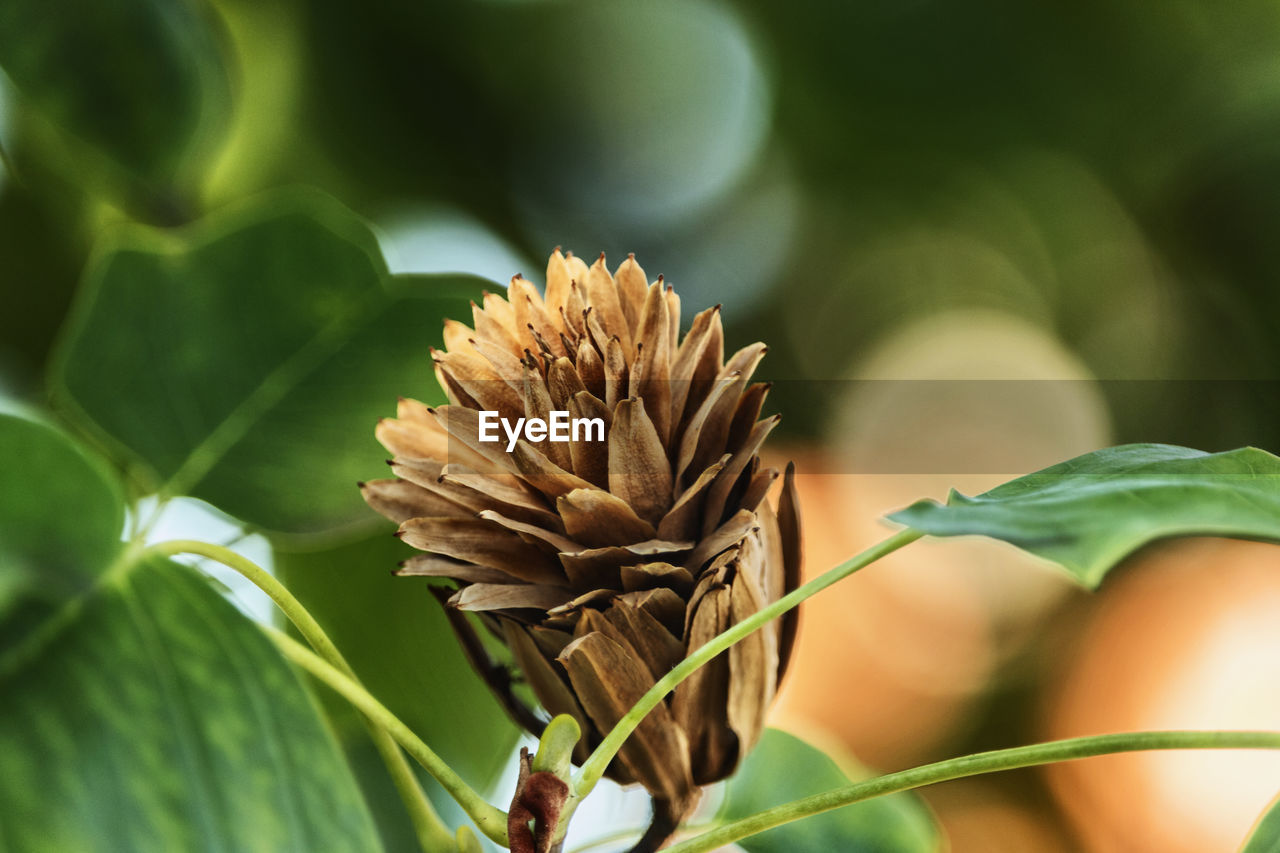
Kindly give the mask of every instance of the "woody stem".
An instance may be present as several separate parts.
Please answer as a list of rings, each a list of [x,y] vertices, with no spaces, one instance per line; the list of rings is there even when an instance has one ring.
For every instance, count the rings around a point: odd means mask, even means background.
[[[580,798],[585,797],[595,786],[625,741],[651,711],[677,686],[701,667],[734,644],[815,594],[881,558],[920,538],[924,534],[912,529],[905,529],[801,586],[715,637],[694,651],[653,685],[621,719],[583,764],[574,781],[574,794]]]

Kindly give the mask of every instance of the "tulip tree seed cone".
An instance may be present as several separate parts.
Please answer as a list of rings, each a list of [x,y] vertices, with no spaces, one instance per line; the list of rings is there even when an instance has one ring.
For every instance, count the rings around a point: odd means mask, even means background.
[[[491,662],[461,611],[473,611],[507,645],[526,682],[548,713],[574,715],[585,735],[574,757],[580,762],[642,694],[692,650],[796,587],[800,572],[798,516],[789,466],[776,513],[765,497],[779,472],[762,466],[758,453],[778,417],[759,418],[768,387],[750,379],[766,348],[754,343],[725,359],[719,307],[698,313],[680,340],[680,301],[661,278],[651,284],[632,256],[610,274],[603,255],[592,265],[558,250],[549,259],[545,295],[516,275],[505,297],[486,293],[470,325],[446,320],[443,352],[434,352],[437,374],[450,402],[435,409],[402,398],[396,418],[379,422],[376,436],[392,454],[395,477],[362,485],[368,504],[400,525],[398,536],[423,553],[404,562],[399,574],[452,579],[458,588],[446,601],[467,652],[518,721],[536,732],[543,720],[511,694],[507,671]],[[620,783],[640,782],[677,822],[696,801],[698,786],[728,777],[759,736],[793,644],[794,610],[723,653],[679,686],[634,733],[607,772]],[[605,422],[602,436],[585,429],[571,441],[513,440],[491,426],[494,419],[547,419],[552,411]]]

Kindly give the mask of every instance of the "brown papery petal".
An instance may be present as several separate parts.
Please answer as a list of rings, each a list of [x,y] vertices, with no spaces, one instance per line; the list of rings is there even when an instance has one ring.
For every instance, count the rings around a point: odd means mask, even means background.
[[[653,683],[639,663],[614,641],[599,633],[591,633],[570,643],[558,658],[565,666],[576,694],[599,731],[608,733]],[[619,757],[646,788],[656,796],[683,804],[694,795],[688,755],[688,742],[681,730],[675,726],[665,705],[659,704],[642,722],[621,749]]]
[[[535,288],[520,276],[512,279],[509,289],[509,297],[513,307],[516,321],[519,327],[519,340],[527,348],[536,350],[540,341],[556,356],[567,355],[559,339],[559,330],[552,322],[542,305],[542,301]]]
[[[539,376],[535,375],[532,369],[526,365],[524,379],[525,416],[530,419],[541,419],[549,422],[551,411],[562,408],[557,404],[547,386]],[[551,463],[562,469],[569,470],[573,467],[569,447],[564,443],[547,441],[541,444],[541,449]],[[567,359],[558,359],[557,362],[567,362]]]
[[[479,513],[479,517],[519,534],[524,541],[531,543],[540,542],[550,547],[552,553],[581,551],[584,546],[572,540],[541,527],[511,519],[493,510],[484,510]]]
[[[492,343],[503,348],[514,356],[518,358],[522,352],[523,348],[519,342],[514,330],[498,320],[486,310],[482,309],[473,302],[472,307],[475,337]],[[455,349],[450,345],[449,350]]]
[[[756,512],[768,504],[764,500],[772,484],[777,479],[779,472],[771,467],[755,471],[752,475],[746,489],[737,504],[742,508]]]
[[[765,399],[772,386],[768,383],[753,383],[747,387],[741,397],[731,422],[725,448],[729,452],[735,452],[745,443],[759,417]]]
[[[550,256],[546,272],[546,283],[545,306],[548,313],[552,316],[557,316],[566,303],[570,290],[571,275],[563,254],[558,249]]]
[[[513,306],[503,295],[486,291],[483,294],[483,308],[490,317],[504,327],[512,337],[519,338],[521,327],[516,323]]]
[[[630,386],[630,395],[644,398],[660,439],[665,447],[670,437],[671,385],[671,348],[668,336],[670,324],[667,301],[661,283],[654,283],[647,294],[637,338],[636,354]]]
[[[677,555],[689,552],[694,547],[692,542],[668,542],[660,540],[648,540],[628,546],[607,546],[570,553],[563,553],[558,556],[572,586],[579,589],[601,586],[616,589],[623,588],[620,573],[622,565],[633,565],[645,557],[660,556],[676,560]]]
[[[737,397],[735,393],[740,387],[740,378],[732,376],[725,379],[717,379],[694,415],[689,419],[680,442],[675,470],[675,483],[680,484],[686,481],[686,475],[692,470],[702,471],[708,466],[693,467],[701,443],[701,438],[704,428],[714,412],[727,408],[731,412],[736,403]],[[729,397],[729,403],[723,402]]]
[[[571,282],[568,296],[560,314],[561,318],[567,329],[571,329],[580,338],[585,335],[587,327],[584,318],[587,308],[587,303],[584,298],[585,283],[576,280]]]
[[[607,441],[593,440],[600,436],[593,432],[589,438],[585,429],[576,441],[572,439],[568,444],[573,472],[587,481],[603,489],[608,489],[608,463],[609,445]],[[612,413],[602,401],[585,390],[577,394],[569,401],[569,414],[574,420],[600,418],[605,425],[606,436],[612,421]]]
[[[656,562],[622,567],[619,572],[623,589],[628,592],[655,588],[661,586],[681,592],[691,591],[693,584],[693,577],[686,568],[663,562]]]
[[[746,376],[734,370],[717,379],[717,384],[728,381],[729,385],[724,393],[717,395],[713,392],[707,401],[715,401],[701,421],[697,441],[697,446],[690,462],[692,470],[700,470],[722,454],[726,449],[729,431],[733,417],[746,386]]]
[[[478,409],[479,405],[462,387],[454,377],[443,366],[435,357],[438,353],[433,347],[430,351],[433,359],[433,368],[437,381],[445,392],[448,402],[455,406],[473,409]]]
[[[730,671],[727,716],[728,722],[742,744],[755,744],[763,730],[767,709],[773,700],[778,666],[777,625],[775,621],[750,634],[729,649],[729,667]],[[761,607],[762,595],[750,580],[749,574],[740,570],[730,586],[731,623],[736,624],[756,614]]]
[[[671,508],[658,525],[658,534],[660,538],[671,539],[687,539],[699,534],[702,508],[705,503],[706,489],[713,481],[731,458],[729,454],[725,454],[721,459],[703,471],[691,486],[681,493]]]
[[[704,513],[702,534],[707,535],[718,526],[725,513],[728,498],[739,477],[753,458],[769,434],[780,421],[780,417],[776,415],[754,425],[745,445],[735,453],[708,491]]]
[[[548,585],[475,583],[464,587],[449,599],[449,604],[457,609],[471,611],[483,611],[517,609],[528,609],[547,610],[567,600],[573,594],[569,590]]]
[[[375,437],[384,447],[395,455],[419,458],[442,458],[448,455],[449,440],[443,430],[428,430],[415,423],[397,419],[383,418],[375,425]]]
[[[611,338],[619,338],[617,334],[606,328],[602,321],[602,314],[592,305],[582,312],[583,325],[592,343],[598,349],[605,348]],[[624,352],[631,352],[619,341],[619,345],[623,347]]]
[[[610,410],[614,409],[618,401],[627,396],[628,373],[626,359],[620,342],[616,337],[610,339],[606,345],[604,362],[605,376],[605,394],[604,401]]]
[[[617,596],[617,591],[610,589],[594,589],[577,596],[571,600],[548,611],[548,616],[563,616],[567,615],[580,616],[580,611],[604,605]]]
[[[673,361],[678,348],[681,313],[681,301],[679,296],[669,284],[664,293],[667,304],[667,311],[669,322],[668,336],[669,360]]]
[[[795,463],[789,463],[786,469],[777,517],[786,573],[785,582],[787,589],[796,589],[800,583],[803,559],[799,511],[795,485]],[[798,608],[793,608],[782,616],[779,644],[779,681],[785,672],[793,649],[798,628]]]
[[[629,326],[633,330],[638,329],[645,299],[649,284],[644,272],[631,254],[618,268],[614,276],[620,296],[621,305]]]
[[[551,398],[556,409],[567,410],[569,400],[576,394],[587,390],[579,374],[568,358],[560,358],[553,362],[548,370],[547,382]]]
[[[727,726],[727,712],[729,661],[721,654],[703,666],[676,688],[672,701],[672,714],[679,726],[686,732],[694,750],[691,763],[695,781],[702,782],[721,777],[737,758],[737,738]],[[696,649],[729,627],[731,592],[726,586],[715,585],[702,596],[691,616],[685,643],[688,648]]]
[[[565,252],[566,262],[570,272],[571,278],[579,282],[585,282],[588,271],[588,268],[585,262],[571,251]]]
[[[522,358],[523,353],[513,354],[503,347],[491,341],[483,340],[474,340],[473,344],[477,353],[487,361],[497,376],[517,390],[522,390],[522,380],[524,365]]]
[[[673,393],[673,411],[678,423],[683,424],[687,423],[703,402],[723,364],[724,351],[723,332],[720,314],[720,306],[700,312],[695,318],[692,327],[679,348],[672,367]]]
[[[401,576],[420,576],[448,578],[471,583],[517,584],[519,580],[501,571],[432,554],[421,554],[408,558],[394,574]]]
[[[568,714],[577,720],[582,731],[586,733],[591,731],[591,722],[562,677],[543,656],[532,634],[532,630],[516,623],[504,620],[502,624],[503,633],[521,671],[545,709],[552,715]],[[580,763],[589,755],[590,747],[589,737],[582,737],[574,748],[574,760]]]
[[[594,395],[602,399],[605,395],[605,376],[603,358],[593,343],[585,339],[579,344],[575,366],[587,390]]]
[[[474,409],[453,405],[447,405],[431,410],[440,426],[447,431],[449,439],[445,460],[450,463],[461,463],[483,474],[506,473],[516,473],[517,469],[511,456],[504,451],[504,443],[501,439],[495,442],[481,442],[479,435],[479,412]]]
[[[709,560],[741,540],[757,523],[756,514],[746,510],[740,510],[712,533],[700,541],[693,551],[684,561],[684,565],[696,574],[698,569]]]
[[[475,332],[464,324],[452,319],[445,319],[443,333],[443,341],[447,350],[454,352],[466,352],[472,349],[470,340],[475,337]]]
[[[603,253],[589,269],[586,281],[590,305],[598,312],[600,322],[608,332],[619,337],[625,352],[630,353],[633,348],[633,339],[630,325],[627,320],[621,304],[618,290],[605,264],[605,257]]]
[[[367,504],[382,515],[398,523],[416,517],[454,514],[464,512],[462,507],[425,489],[414,483],[403,479],[382,479],[361,484],[361,492]]]
[[[563,532],[563,526],[558,516],[550,508],[541,495],[532,491],[519,479],[510,475],[481,474],[462,466],[450,464],[443,467],[440,477],[440,484],[447,488],[447,496],[465,505],[474,514],[487,507],[496,509],[511,518],[541,525],[558,532]]]
[[[489,361],[478,355],[470,355],[465,353],[437,352],[434,360],[445,372],[481,409],[499,412],[502,417],[511,418],[524,416],[524,406],[519,393],[496,372]]]
[[[592,484],[554,464],[541,452],[524,440],[518,440],[510,456],[524,480],[549,498],[557,498],[579,489],[593,489]]]
[[[652,589],[625,593],[617,598],[641,609],[655,618],[676,636],[682,636],[686,619],[686,602],[672,590],[664,587],[659,587]]]
[[[576,489],[557,499],[557,508],[570,537],[591,547],[635,543],[654,538],[656,533],[652,525],[640,518],[628,503],[610,493],[593,487]]]
[[[620,645],[628,654],[644,666],[652,682],[656,681],[684,657],[683,643],[649,614],[628,603],[616,599],[606,611],[584,610],[575,631],[577,638],[593,632],[599,632]]]
[[[663,445],[641,399],[629,399],[618,402],[609,434],[609,488],[611,492],[629,503],[640,517],[656,525],[670,507],[672,490],[671,468]]]
[[[495,569],[530,583],[565,584],[566,579],[558,560],[492,523],[478,519],[440,518],[411,518],[400,525],[398,535],[407,543],[417,548]]]

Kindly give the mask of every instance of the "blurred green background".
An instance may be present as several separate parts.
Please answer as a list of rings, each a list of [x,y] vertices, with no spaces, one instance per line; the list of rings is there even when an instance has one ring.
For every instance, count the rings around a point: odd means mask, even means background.
[[[7,0],[0,8],[0,383],[7,405],[45,411],[52,373],[94,424],[85,429],[143,494],[171,473],[145,446],[146,418],[113,430],[86,398],[170,393],[142,373],[117,388],[74,366],[87,335],[62,331],[82,280],[109,313],[114,285],[132,282],[116,252],[145,226],[150,247],[212,214],[222,231],[263,192],[302,185],[319,189],[369,222],[388,267],[370,278],[395,291],[387,275],[465,273],[500,282],[519,271],[537,282],[553,245],[618,261],[633,251],[651,276],[663,272],[691,310],[723,302],[729,343],[769,342],[763,377],[778,380],[769,407],[786,414],[779,433],[813,473],[858,471],[857,459],[926,446],[939,472],[975,448],[1018,446],[1042,465],[1111,442],[1165,440],[1216,451],[1248,442],[1274,451],[1280,444],[1280,7],[1268,2],[937,2],[787,3],[666,0],[639,3],[152,0],[73,5]],[[1042,687],[1071,662],[1095,607],[1047,580],[1014,585],[982,551],[961,567],[979,622],[893,588],[905,626],[979,624],[972,672],[950,660],[895,676],[901,684],[930,683],[918,702],[939,702],[937,719],[874,721],[836,734],[882,766],[1045,734]],[[332,403],[369,431],[335,440],[330,422],[307,419],[326,406],[324,392],[279,414],[315,425],[303,441],[363,455],[332,457],[337,486],[378,472],[371,417],[392,412],[395,394],[432,397],[424,347],[439,340],[435,308],[407,312],[390,300],[378,354],[342,359]],[[188,491],[266,531],[286,572],[298,549],[351,547],[362,519],[354,492],[279,504],[269,485],[308,467],[268,440],[228,472],[216,469]],[[958,850],[1007,850],[964,821],[985,807],[1010,810],[1051,850],[1092,844],[1048,785],[1018,777],[935,802]],[[1069,379],[1045,409],[1030,413],[825,379]],[[181,300],[142,324],[126,311],[97,329],[93,352],[164,363],[184,339]],[[826,484],[808,536],[821,538],[845,510],[871,517],[952,482]],[[340,264],[318,249],[312,266],[282,265],[280,302],[307,317],[355,317],[363,297],[311,287]],[[834,729],[827,696],[794,701],[796,718]],[[224,347],[284,334],[272,325],[245,331],[228,320]],[[251,468],[258,500],[223,499]],[[460,305],[481,286],[452,275],[448,297]],[[210,287],[161,262],[156,281]],[[810,553],[837,558],[856,542],[815,541]],[[474,772],[492,776],[511,734]],[[217,269],[269,262],[244,252]],[[400,671],[387,671],[388,689],[411,692]]]

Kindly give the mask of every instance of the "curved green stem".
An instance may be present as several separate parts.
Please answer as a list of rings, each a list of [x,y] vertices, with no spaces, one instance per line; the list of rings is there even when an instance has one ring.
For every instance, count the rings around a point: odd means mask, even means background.
[[[354,671],[312,615],[280,581],[250,560],[223,546],[192,540],[173,540],[150,546],[143,552],[171,556],[185,553],[209,558],[238,572],[268,595],[322,658],[339,671],[354,680]],[[454,835],[448,829],[426,796],[404,754],[395,740],[385,729],[366,717],[369,733],[408,812],[420,845],[424,851],[450,851],[455,849]]]
[[[818,592],[888,554],[920,538],[923,534],[912,529],[905,529],[812,580],[720,634],[696,650],[654,684],[615,726],[583,764],[575,780],[575,796],[584,798],[594,787],[625,741],[651,711],[678,685],[706,663],[737,642]]]
[[[358,683],[281,631],[264,626],[265,630],[286,656],[343,697],[391,736],[440,783],[467,813],[486,836],[504,847],[508,845],[507,814],[487,802],[464,781],[405,724]]]
[[[886,775],[784,804],[727,824],[667,848],[665,853],[706,853],[738,840],[799,819],[875,797],[974,775],[1117,753],[1173,749],[1280,749],[1280,732],[1238,731],[1159,731],[1112,734],[1077,738],[968,755]]]

